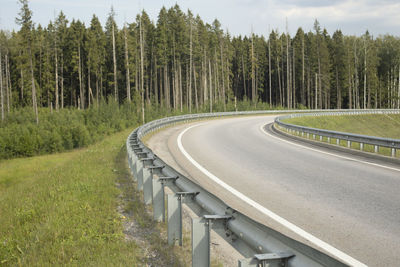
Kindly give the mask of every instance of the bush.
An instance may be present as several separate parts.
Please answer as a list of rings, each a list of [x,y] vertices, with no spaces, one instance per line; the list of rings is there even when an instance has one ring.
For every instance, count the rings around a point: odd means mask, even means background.
[[[25,108],[17,109],[7,116],[6,121],[0,124],[0,159],[31,156],[62,151],[86,146],[102,139],[106,136],[137,124],[136,108],[131,104],[124,104],[119,106],[113,100],[108,102],[104,101],[98,106],[93,106],[89,109],[85,110],[80,110],[69,108],[51,112],[46,108],[39,109],[39,125],[36,124],[35,118],[31,108]]]
[[[31,156],[68,150],[83,147],[98,141],[102,139],[106,136],[141,123],[142,119],[138,95],[135,94],[133,103],[124,103],[119,105],[111,98],[106,101],[102,101],[98,105],[92,105],[90,109],[81,110],[69,108],[51,112],[49,108],[43,108],[39,109],[39,125],[36,124],[36,120],[31,108],[22,108],[15,110],[7,116],[5,121],[0,123],[0,159]],[[157,105],[146,105],[145,118],[147,122],[162,117],[176,115],[180,115],[190,112],[185,108],[182,110],[168,110]],[[236,110],[256,110],[269,109],[270,105],[259,102],[255,104],[248,100],[237,102]],[[222,101],[213,105],[213,111],[217,112],[225,110]],[[235,111],[234,101],[229,101],[225,106],[226,111]],[[192,109],[192,112],[209,112],[209,106],[205,105],[198,110]]]

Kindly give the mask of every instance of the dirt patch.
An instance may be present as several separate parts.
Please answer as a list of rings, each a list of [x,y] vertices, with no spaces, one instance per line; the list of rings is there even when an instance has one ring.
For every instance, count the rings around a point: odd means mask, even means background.
[[[152,220],[151,208],[143,204],[143,199],[140,193],[136,188],[128,168],[126,153],[126,148],[122,147],[115,162],[115,170],[118,174],[118,178],[115,185],[122,191],[118,198],[118,205],[117,210],[122,219],[123,227],[123,231],[126,242],[134,242],[142,249],[142,256],[138,261],[144,266],[188,266],[191,264],[186,260],[190,257],[176,247],[168,246],[166,239],[166,225],[163,223],[157,223]]]

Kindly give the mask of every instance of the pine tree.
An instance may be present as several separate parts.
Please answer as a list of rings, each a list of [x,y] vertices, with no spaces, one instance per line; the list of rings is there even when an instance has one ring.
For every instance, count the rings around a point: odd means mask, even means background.
[[[31,77],[32,102],[34,112],[36,119],[36,123],[39,124],[38,108],[37,101],[36,88],[34,76],[33,56],[32,53],[32,30],[34,26],[32,20],[32,12],[29,8],[28,4],[28,0],[19,0],[21,7],[19,15],[16,19],[16,23],[21,26],[20,33],[22,37],[23,47],[28,51],[30,71]]]

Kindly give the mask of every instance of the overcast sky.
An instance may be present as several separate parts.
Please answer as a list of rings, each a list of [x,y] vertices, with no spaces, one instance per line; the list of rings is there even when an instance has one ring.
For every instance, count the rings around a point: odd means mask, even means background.
[[[164,0],[74,0],[30,0],[30,7],[33,12],[33,21],[37,24],[47,25],[50,20],[62,10],[70,21],[74,18],[84,21],[87,26],[93,14],[96,14],[104,25],[111,6],[115,7],[117,24],[121,26],[125,20],[129,23],[133,21],[139,10],[143,8],[150,16],[152,20],[156,21],[159,10],[163,5],[168,8],[177,3],[186,12],[188,8],[195,14],[199,14],[203,20],[210,23],[216,18],[220,21],[224,29],[235,35],[251,33],[251,27],[255,33],[267,35],[268,28],[277,29],[281,32],[285,30],[287,17],[289,32],[295,34],[298,27],[302,27],[306,31],[312,30],[315,18],[332,34],[336,29],[340,29],[346,34],[362,35],[367,29],[375,36],[382,34],[389,34],[400,36],[400,0],[269,0]],[[14,23],[20,7],[16,0],[0,0],[0,29],[13,30],[19,27]]]

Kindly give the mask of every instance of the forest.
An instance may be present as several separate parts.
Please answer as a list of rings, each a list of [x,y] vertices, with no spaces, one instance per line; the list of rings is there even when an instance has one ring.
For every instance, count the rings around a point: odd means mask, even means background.
[[[39,125],[41,108],[51,113],[65,109],[86,110],[99,107],[101,103],[113,102],[115,106],[129,105],[142,123],[151,118],[146,112],[157,110],[165,114],[222,111],[245,109],[285,108],[289,109],[302,108],[316,109],[345,108],[400,108],[400,38],[390,35],[373,37],[368,31],[360,36],[345,36],[339,28],[331,35],[315,20],[313,29],[308,32],[299,27],[294,37],[287,32],[269,31],[269,35],[232,36],[228,30],[224,31],[217,18],[211,23],[205,22],[189,10],[185,12],[177,5],[160,9],[157,20],[153,22],[144,10],[138,13],[135,21],[118,26],[115,21],[116,15],[112,6],[105,25],[101,25],[98,17],[94,14],[88,26],[78,19],[69,19],[62,11],[47,25],[34,24],[28,0],[19,0],[21,10],[16,16],[16,23],[20,26],[19,30],[11,32],[0,30],[0,59],[1,127],[17,120],[14,114],[20,110],[30,110],[29,120]]]

